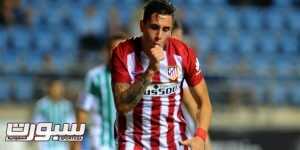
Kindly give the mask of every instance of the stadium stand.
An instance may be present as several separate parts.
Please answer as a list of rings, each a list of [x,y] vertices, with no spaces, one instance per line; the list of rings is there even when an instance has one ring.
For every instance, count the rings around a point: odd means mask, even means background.
[[[275,0],[269,7],[245,6],[234,6],[225,0],[176,0],[171,1],[186,15],[181,18],[190,31],[190,35],[194,37],[203,63],[203,68],[208,77],[220,76],[231,79],[243,77],[256,83],[258,79],[262,78],[266,80],[273,79],[270,85],[273,90],[269,101],[277,104],[288,103],[283,96],[288,91],[293,103],[299,104],[299,97],[296,89],[300,89],[300,84],[294,84],[292,90],[283,90],[279,81],[284,80],[298,80],[300,73],[299,69],[300,41],[300,10],[294,6],[293,0]],[[85,66],[93,66],[79,61],[82,55],[79,41],[82,36],[91,33],[100,39],[107,36],[107,32],[110,25],[109,20],[113,19],[108,16],[111,9],[119,10],[118,15],[121,25],[129,28],[135,9],[141,5],[143,1],[135,0],[126,0],[122,1],[112,0],[76,0],[76,2],[69,0],[21,0],[18,9],[28,23],[0,24],[1,76],[1,90],[0,99],[9,99],[9,95],[4,93],[12,93],[5,78],[13,74],[21,77],[15,80],[17,87],[16,98],[22,101],[31,101],[36,98],[32,93],[35,86],[34,79],[40,74],[54,73],[60,75],[72,75],[76,69],[81,68],[78,73],[83,75],[86,70]],[[255,101],[266,102],[266,85],[258,84],[250,84],[246,90],[252,90]],[[49,70],[45,66],[51,66]],[[14,12],[17,17],[18,12]]]

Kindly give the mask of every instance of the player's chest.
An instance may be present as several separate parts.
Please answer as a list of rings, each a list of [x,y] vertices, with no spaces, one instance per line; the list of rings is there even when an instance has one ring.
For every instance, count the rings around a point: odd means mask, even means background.
[[[161,61],[159,63],[159,69],[155,74],[152,79],[154,83],[167,83],[180,84],[183,79],[184,74],[182,64],[182,57],[177,55],[169,55],[165,53],[165,58]],[[149,66],[150,62],[150,60],[144,54],[138,59],[134,56],[133,55],[131,59],[129,56],[128,63],[128,68],[129,74],[133,81],[137,80],[141,74],[145,73]]]

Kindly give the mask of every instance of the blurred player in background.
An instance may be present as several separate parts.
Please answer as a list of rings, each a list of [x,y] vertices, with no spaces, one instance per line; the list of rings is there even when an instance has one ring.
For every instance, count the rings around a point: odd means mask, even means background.
[[[117,34],[109,38],[105,52],[104,58],[106,59],[105,64],[102,64],[92,69],[87,73],[85,81],[85,91],[84,95],[80,100],[77,110],[77,121],[80,123],[84,123],[89,122],[89,132],[90,146],[92,150],[110,150],[115,149],[115,141],[114,128],[115,116],[116,112],[111,88],[111,72],[110,74],[111,67],[109,63],[111,58],[112,53],[112,49],[118,45],[118,44],[126,39],[126,35],[122,33]],[[76,147],[79,148],[78,144]]]
[[[183,41],[184,37],[184,32],[181,24],[179,20],[175,20],[174,23],[172,30],[172,38],[175,38],[179,40]]]
[[[48,94],[44,97],[37,101],[37,102],[34,109],[33,116],[33,120],[35,123],[40,122],[50,122],[54,124],[73,123],[77,122],[76,121],[72,103],[64,98],[64,86],[62,81],[58,79],[51,79],[48,84]],[[39,142],[38,145],[38,149],[41,150],[69,150],[71,146],[68,142],[53,141],[49,140],[51,141]]]
[[[169,2],[162,0],[152,0],[145,6],[143,20],[140,21],[140,28],[143,34],[141,37],[131,39],[124,42],[117,46],[113,53],[112,60],[112,80],[116,106],[118,113],[117,125],[118,129],[118,149],[122,150],[141,149],[188,149],[189,146],[193,150],[204,150],[206,141],[208,137],[208,130],[210,123],[212,109],[206,85],[200,67],[199,62],[194,52],[183,42],[170,37],[173,24],[173,14],[175,9]],[[187,83],[195,92],[195,97],[197,109],[192,114],[196,114],[196,120],[197,128],[193,137],[187,137],[185,131],[186,123],[183,118],[181,107],[182,97],[182,87],[183,79],[186,79]]]
[[[193,95],[185,80],[184,79],[183,86],[183,94],[182,96],[184,105],[182,105],[182,111],[185,119],[187,123],[186,134],[190,136],[192,136],[196,129],[197,114],[194,112],[197,112],[197,103],[193,96]],[[174,23],[172,30],[172,38],[175,38],[179,40],[184,41],[184,37],[185,33],[179,20],[176,20]],[[211,150],[211,145],[209,137],[208,138],[205,144],[205,150]]]

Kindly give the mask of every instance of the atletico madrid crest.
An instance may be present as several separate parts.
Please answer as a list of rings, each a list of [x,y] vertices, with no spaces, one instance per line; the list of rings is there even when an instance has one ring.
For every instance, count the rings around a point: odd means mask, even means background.
[[[169,66],[168,69],[168,75],[170,80],[172,81],[176,81],[178,78],[178,70],[177,66]]]

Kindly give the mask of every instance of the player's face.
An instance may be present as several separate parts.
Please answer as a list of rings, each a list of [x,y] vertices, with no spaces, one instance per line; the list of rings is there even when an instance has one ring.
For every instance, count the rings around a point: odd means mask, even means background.
[[[143,33],[143,37],[147,42],[148,45],[145,47],[154,47],[154,45],[159,45],[162,47],[164,46],[167,39],[168,38],[171,36],[172,23],[173,19],[171,15],[164,15],[156,13],[153,13],[150,19],[145,22],[141,21],[141,30]]]
[[[63,97],[64,89],[63,83],[59,81],[54,81],[54,83],[52,83],[52,84],[49,88],[49,94],[51,97],[56,99],[57,100],[61,99]]]

